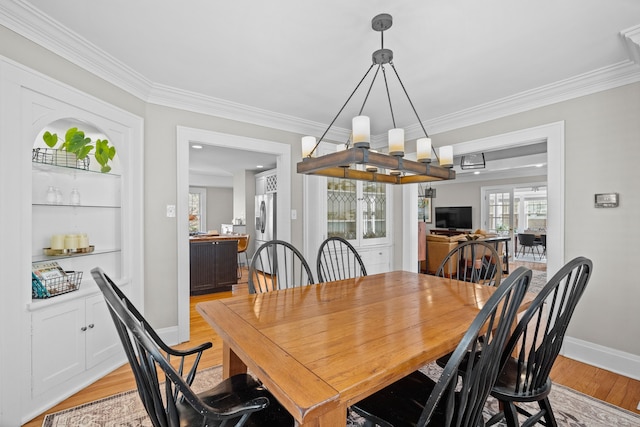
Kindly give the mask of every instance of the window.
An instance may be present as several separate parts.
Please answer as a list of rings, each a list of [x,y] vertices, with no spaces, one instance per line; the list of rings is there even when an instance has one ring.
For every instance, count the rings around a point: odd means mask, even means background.
[[[189,192],[188,206],[189,222],[189,233],[205,232],[207,227],[206,226],[206,188],[190,187]]]

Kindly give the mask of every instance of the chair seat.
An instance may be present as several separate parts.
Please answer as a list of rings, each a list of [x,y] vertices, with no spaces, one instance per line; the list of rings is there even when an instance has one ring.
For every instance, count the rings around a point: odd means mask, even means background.
[[[356,412],[370,419],[374,417],[380,418],[396,427],[409,426],[416,426],[426,403],[435,385],[434,381],[419,370],[412,373],[371,396],[359,402],[351,408]],[[433,426],[439,426],[444,425],[445,413],[439,404],[428,425]]]
[[[269,401],[269,405],[254,416],[249,418],[245,426],[262,426],[267,427],[294,426],[294,419],[265,388],[255,379],[251,375],[239,374],[222,381],[214,387],[197,395],[207,404],[217,408],[224,412],[231,412],[244,406],[247,401],[261,397],[266,397]],[[202,426],[203,417],[188,402],[181,402],[177,405],[181,427],[194,426]],[[221,426],[222,420],[209,421],[208,426]],[[234,425],[240,418],[240,414],[237,418],[227,420],[228,425]]]
[[[542,399],[548,396],[551,390],[552,382],[548,377],[543,385],[534,390],[530,390],[525,393],[521,390],[516,390],[518,383],[516,380],[518,369],[517,359],[512,358],[507,360],[503,369],[499,375],[492,390],[491,395],[500,400],[506,401],[523,402],[528,402]]]

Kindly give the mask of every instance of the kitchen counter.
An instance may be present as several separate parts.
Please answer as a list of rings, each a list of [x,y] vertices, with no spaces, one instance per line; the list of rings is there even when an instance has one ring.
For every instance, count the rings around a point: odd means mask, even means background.
[[[205,234],[207,235],[190,236],[189,240],[193,243],[194,242],[217,241],[238,240],[242,238],[246,238],[248,236],[245,234],[229,234],[215,235],[211,235]]]

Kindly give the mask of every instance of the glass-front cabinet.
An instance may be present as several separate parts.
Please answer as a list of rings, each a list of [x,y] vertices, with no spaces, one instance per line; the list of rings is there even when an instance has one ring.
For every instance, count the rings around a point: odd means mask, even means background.
[[[388,197],[386,184],[366,182],[334,178],[327,178],[327,237],[338,236],[351,241],[356,246],[362,246],[374,244],[382,244],[388,242]]]

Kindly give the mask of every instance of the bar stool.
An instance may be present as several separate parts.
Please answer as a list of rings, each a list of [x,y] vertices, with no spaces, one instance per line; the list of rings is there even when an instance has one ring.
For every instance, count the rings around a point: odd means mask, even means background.
[[[242,272],[240,258],[241,254],[244,254],[245,260],[244,266],[249,266],[249,262],[247,253],[247,249],[249,245],[250,236],[246,235],[239,238],[238,243],[237,253],[238,259],[237,266],[238,264],[237,271],[237,276],[239,280],[242,276]]]

